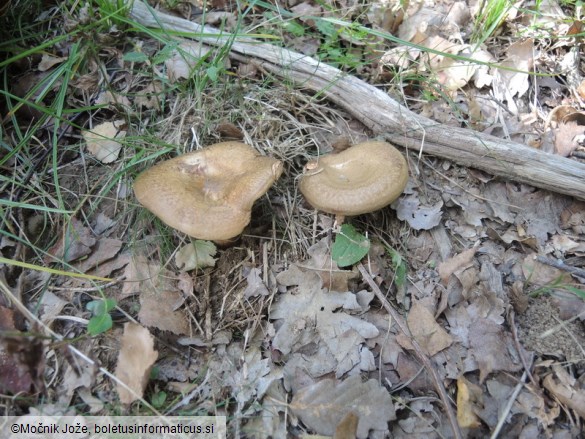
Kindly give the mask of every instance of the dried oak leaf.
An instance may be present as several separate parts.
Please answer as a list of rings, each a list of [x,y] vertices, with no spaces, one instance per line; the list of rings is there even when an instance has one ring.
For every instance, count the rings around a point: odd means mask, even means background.
[[[131,389],[131,391],[117,383],[117,389],[120,399],[123,404],[129,404],[142,397],[145,386],[146,387],[152,366],[158,357],[158,352],[154,350],[154,339],[147,329],[134,323],[130,322],[124,325],[124,333],[121,340],[121,345],[116,368],[116,376]]]
[[[190,330],[188,319],[183,309],[177,309],[185,301],[182,295],[179,291],[173,290],[165,290],[163,291],[145,291],[140,296],[140,300],[141,308],[138,315],[140,322],[149,327],[154,327],[180,335],[189,334]]]
[[[167,273],[167,270],[161,268],[159,264],[148,261],[146,257],[142,255],[137,255],[131,258],[124,272],[125,281],[119,298],[123,298],[146,291],[153,292],[166,289],[169,285]]]
[[[173,51],[171,57],[165,61],[165,66],[167,70],[167,75],[171,83],[174,83],[182,79],[188,79],[202,58],[206,56],[210,49],[198,42],[192,41],[185,41],[178,46],[176,50]]]
[[[493,371],[503,371],[514,372],[521,369],[522,365],[512,341],[510,334],[505,332],[502,326],[488,319],[481,318],[474,322],[469,328],[469,337],[470,351],[477,362],[480,372],[480,382],[483,382],[488,375]]]
[[[341,382],[333,379],[325,379],[301,389],[294,396],[289,407],[293,412],[305,425],[319,434],[331,436],[335,433],[337,427],[347,414],[353,412],[359,417],[356,438],[367,438],[371,430],[384,434],[388,429],[388,422],[396,419],[395,410],[390,395],[374,378],[363,383],[359,375],[354,375]]]
[[[246,278],[247,284],[243,294],[245,298],[255,297],[260,296],[266,296],[270,294],[268,289],[265,284],[262,278],[260,268],[256,267],[252,267],[243,270],[244,274]]]
[[[580,146],[582,146],[585,135],[585,113],[581,112],[575,112],[565,116],[555,130],[555,153],[564,157],[568,157],[576,149]]]
[[[120,240],[111,238],[100,238],[97,242],[92,252],[89,257],[79,262],[76,267],[80,272],[84,273],[96,267],[104,265],[103,263],[115,257],[121,249],[123,243]]]
[[[193,242],[188,243],[179,250],[177,252],[175,256],[175,262],[182,272],[190,271],[197,268],[215,267],[216,259],[212,257],[217,253],[217,249],[214,243],[210,241],[200,240],[193,240]]]
[[[413,304],[407,318],[407,323],[412,335],[422,348],[428,355],[432,356],[446,348],[453,343],[453,339],[436,321],[433,315],[424,305],[418,301]]]

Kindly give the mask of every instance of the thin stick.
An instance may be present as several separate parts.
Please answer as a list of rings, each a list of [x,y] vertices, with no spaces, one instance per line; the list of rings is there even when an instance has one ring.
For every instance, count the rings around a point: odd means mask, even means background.
[[[559,259],[552,259],[542,256],[537,256],[536,260],[541,263],[551,266],[555,268],[569,272],[571,274],[583,279],[585,279],[585,270],[574,266],[568,265],[563,261]]]
[[[512,394],[499,418],[497,424],[490,437],[490,439],[495,439],[497,438],[516,399],[524,385],[525,380],[528,376],[528,369],[525,369],[520,381],[516,386]]]
[[[386,299],[384,295],[369,273],[368,273],[363,264],[359,263],[358,268],[364,279],[369,285],[382,304],[384,308],[392,317],[403,334],[411,339],[410,341],[419,360],[432,378],[437,392],[443,404],[455,438],[460,439],[463,437],[458,425],[455,414],[452,408],[446,391],[437,373],[430,360],[416,340],[410,333],[407,325],[397,311],[392,308]]]

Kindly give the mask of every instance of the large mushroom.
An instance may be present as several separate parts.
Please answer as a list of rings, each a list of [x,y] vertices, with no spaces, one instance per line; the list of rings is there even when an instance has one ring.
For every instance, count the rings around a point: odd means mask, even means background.
[[[168,225],[195,238],[216,241],[227,241],[239,235],[250,221],[252,207],[255,200],[262,196],[281,175],[283,168],[282,163],[276,159],[260,155],[254,148],[240,142],[223,142],[160,163],[140,174],[134,184],[134,191],[138,201]]]
[[[306,199],[314,208],[336,215],[336,220],[338,224],[342,223],[345,216],[353,216],[375,211],[390,204],[404,191],[408,178],[408,167],[405,159],[399,151],[391,144],[379,141],[368,141],[351,147],[339,153],[327,155],[308,163],[300,183],[300,190]]]

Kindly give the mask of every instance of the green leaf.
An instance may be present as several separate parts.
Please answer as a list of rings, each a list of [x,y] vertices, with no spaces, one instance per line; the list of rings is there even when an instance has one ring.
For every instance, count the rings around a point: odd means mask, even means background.
[[[284,30],[291,33],[295,36],[300,37],[304,35],[305,33],[305,28],[300,24],[294,20],[290,20],[292,21],[286,21],[282,23],[282,26]]]
[[[357,232],[354,227],[348,224],[343,224],[341,230],[337,235],[332,248],[332,259],[336,262],[339,267],[344,267],[352,265],[360,260],[368,253],[370,246],[370,241],[363,235]]]
[[[111,328],[113,324],[111,315],[108,313],[102,313],[104,314],[97,315],[91,318],[88,323],[87,329],[89,334],[93,336],[100,334],[107,331]]]
[[[156,408],[161,408],[165,402],[167,397],[167,396],[166,392],[162,391],[160,391],[152,395],[151,401],[152,405]]]
[[[125,54],[124,53],[123,59],[124,61],[131,62],[144,62],[148,60],[148,56],[145,54],[141,52],[129,52]]]
[[[585,291],[582,290],[571,286],[566,286],[566,289],[582,299],[585,299]]]
[[[212,65],[213,66],[209,66],[206,70],[207,75],[212,82],[216,82],[218,80],[218,76],[219,70],[217,67]]]
[[[332,37],[337,36],[337,33],[335,27],[331,22],[321,19],[316,19],[315,22],[317,29],[324,35],[328,37]]]
[[[171,59],[175,52],[178,46],[178,42],[173,44],[168,44],[163,47],[158,53],[153,56],[152,63],[155,64],[159,64]]]
[[[97,316],[108,313],[116,307],[116,300],[109,298],[107,299],[99,300],[95,300],[91,301],[86,304],[86,309],[92,312],[93,316]]]
[[[395,282],[397,287],[401,287],[405,285],[407,268],[406,263],[400,254],[395,250],[391,248],[387,247],[386,249],[388,253],[391,257],[392,263],[395,273]]]

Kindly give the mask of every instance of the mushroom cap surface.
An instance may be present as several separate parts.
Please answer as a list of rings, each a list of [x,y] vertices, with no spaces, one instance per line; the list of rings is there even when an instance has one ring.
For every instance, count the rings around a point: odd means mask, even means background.
[[[276,159],[260,155],[253,147],[238,142],[224,142],[162,162],[143,172],[135,179],[134,192],[139,202],[168,225],[188,235],[199,239],[219,241],[228,240],[239,235],[250,221],[252,207],[255,200],[262,196],[281,175],[283,168],[282,163]]]
[[[403,191],[408,181],[408,168],[405,158],[391,143],[376,141],[368,141],[351,147],[337,154],[329,154],[307,164],[305,173],[300,181],[300,190],[306,199],[314,208],[337,215],[352,216],[372,212],[388,205],[398,198]]]

